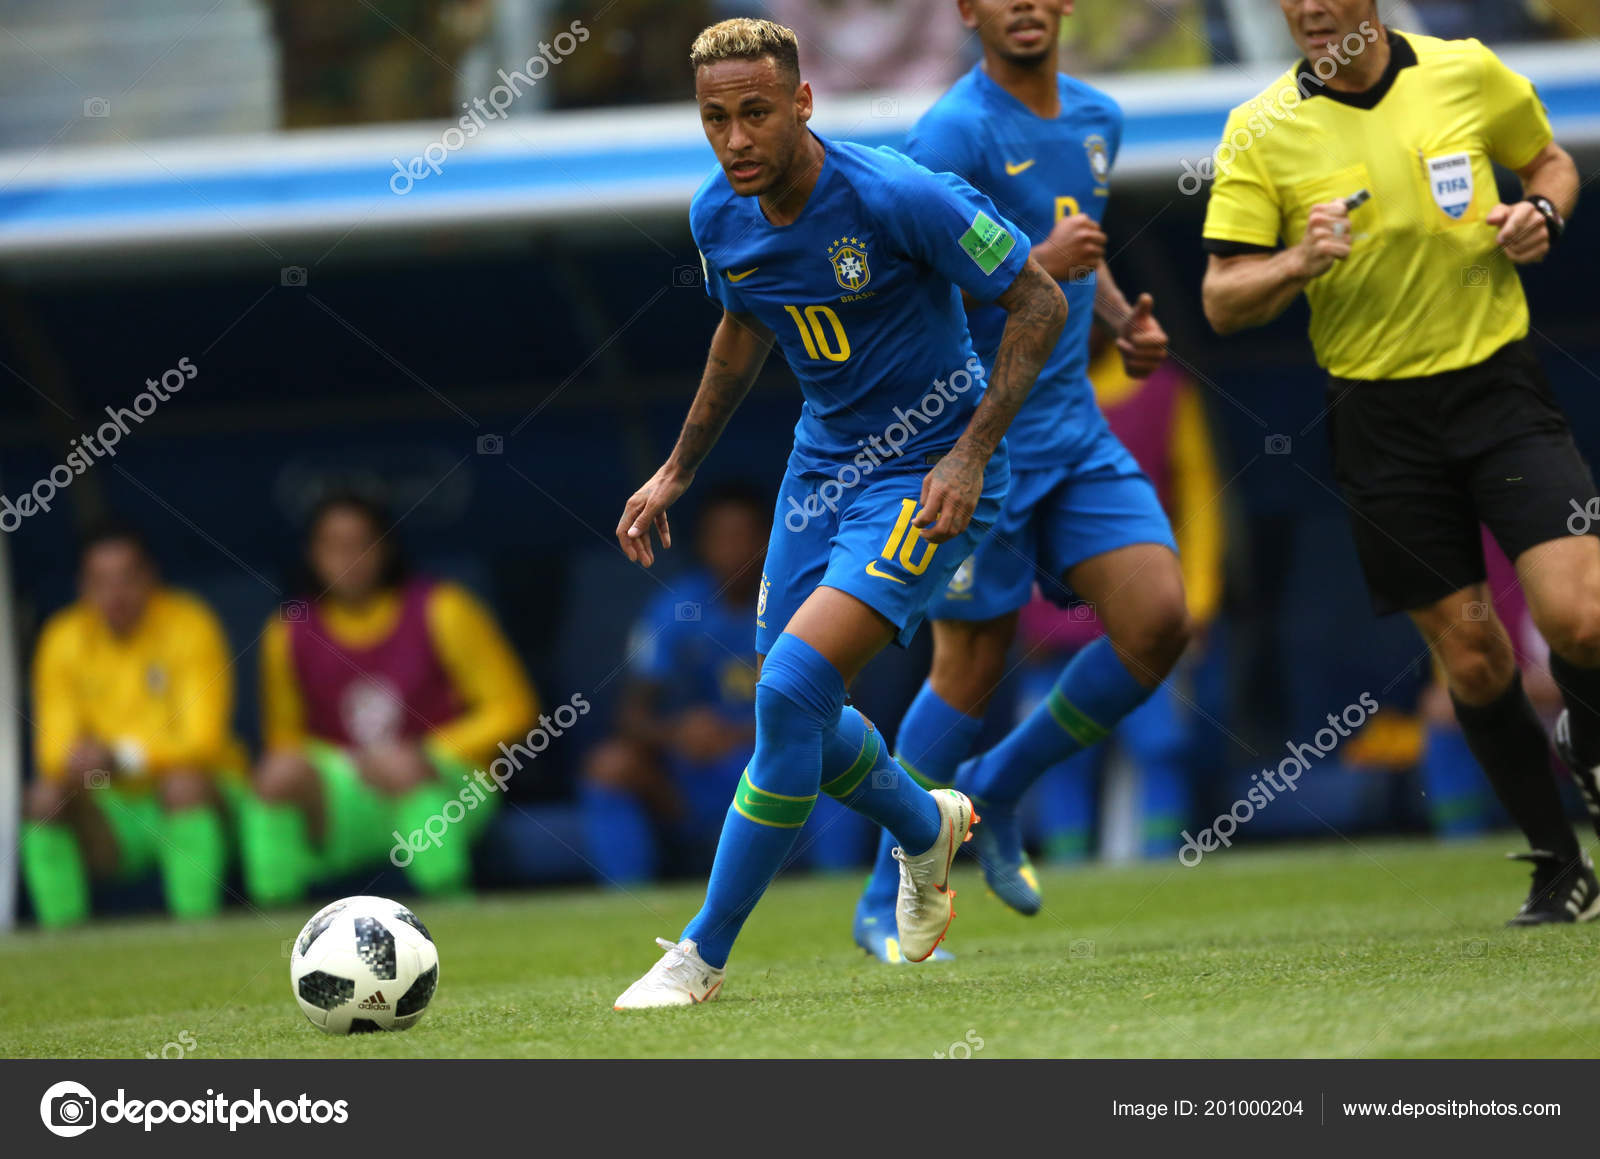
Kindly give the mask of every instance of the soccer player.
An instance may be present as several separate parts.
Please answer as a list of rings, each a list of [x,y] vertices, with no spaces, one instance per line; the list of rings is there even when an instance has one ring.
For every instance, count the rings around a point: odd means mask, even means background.
[[[1516,267],[1544,260],[1576,204],[1579,179],[1572,158],[1557,144],[1534,87],[1476,40],[1447,41],[1385,29],[1374,0],[1279,0],[1304,60],[1229,118],[1204,230],[1209,261],[1203,287],[1206,316],[1223,335],[1267,323],[1304,291],[1312,310],[1311,339],[1319,364],[1329,372],[1327,403],[1334,464],[1375,612],[1410,614],[1443,672],[1467,743],[1531,847],[1532,889],[1512,925],[1588,920],[1600,913],[1600,886],[1565,817],[1547,759],[1548,741],[1523,686],[1509,637],[1489,602],[1479,524],[1485,524],[1517,569],[1534,622],[1551,647],[1551,670],[1568,710],[1557,726],[1560,747],[1600,824],[1600,542],[1569,530],[1567,519],[1594,499],[1596,489],[1528,339],[1529,313]],[[1523,200],[1500,203],[1493,166],[1496,162],[1521,177]]]
[[[45,625],[34,661],[34,739],[38,779],[29,788],[21,850],[23,877],[39,924],[53,928],[80,922],[89,916],[89,878],[134,877],[159,867],[169,910],[180,919],[210,916],[220,907],[228,851],[221,808],[230,785],[243,783],[244,753],[230,734],[233,688],[230,657],[223,631],[212,611],[200,599],[165,586],[139,533],[125,526],[106,526],[88,537],[81,552],[79,601],[54,615]]]
[[[1221,489],[1199,386],[1171,359],[1146,378],[1129,377],[1119,352],[1103,330],[1092,335],[1089,376],[1106,423],[1147,473],[1174,527],[1190,616],[1197,638],[1206,632],[1218,612],[1222,592],[1224,529],[1218,496]],[[1139,842],[1143,857],[1154,858],[1178,853],[1196,772],[1193,737],[1201,718],[1176,688],[1176,678],[1165,680],[1144,703],[1121,720],[1106,740],[1054,767],[1036,782],[1029,819],[1048,855],[1065,862],[1091,854],[1099,775],[1113,744],[1133,765],[1141,818]],[[1088,606],[1057,607],[1040,593],[1018,614],[1018,640],[1025,657],[1018,666],[1019,699],[1031,707],[1049,693],[1066,659],[1103,635],[1101,623]],[[1197,650],[1192,644],[1185,663],[1192,661]]]
[[[985,819],[973,842],[989,886],[1006,905],[1030,915],[1041,906],[1036,877],[1025,854],[1015,808],[1027,788],[1048,769],[1101,739],[1159,686],[1188,644],[1189,622],[1174,537],[1154,487],[1098,411],[1087,373],[1091,325],[1096,322],[1116,336],[1129,375],[1145,377],[1163,360],[1166,340],[1146,294],[1130,307],[1104,261],[1107,238],[1100,228],[1122,126],[1121,111],[1107,95],[1058,71],[1056,53],[1066,0],[959,0],[961,18],[979,37],[985,56],[914,125],[906,149],[931,169],[953,171],[989,196],[1034,242],[1034,258],[1062,287],[1069,305],[1068,323],[1010,433],[1013,484],[1001,520],[932,608],[934,655],[931,673],[900,726],[896,753],[902,764],[929,789],[955,783]],[[1046,595],[1059,601],[1074,595],[1095,606],[1107,634],[1074,655],[1043,702],[993,749],[961,766],[978,732],[1036,578]],[[896,886],[886,838],[855,915],[854,938],[869,953],[889,963],[902,959],[890,921]],[[995,358],[1006,315],[978,301],[968,311],[975,347],[987,363]]]
[[[262,641],[262,714],[265,752],[254,775],[255,798],[241,812],[241,847],[246,887],[260,904],[297,901],[312,880],[362,870],[389,860],[402,867],[419,890],[432,894],[460,892],[470,885],[470,845],[495,809],[498,787],[475,775],[496,752],[496,745],[526,731],[538,713],[536,697],[522,668],[489,612],[465,588],[408,574],[381,508],[355,494],[335,494],[321,501],[309,520],[305,598],[284,604],[268,623]],[[437,818],[459,822],[439,836]],[[446,811],[453,803],[462,812],[458,820]]]
[[[755,750],[727,814],[703,907],[654,967],[617,999],[616,1009],[701,1003],[719,994],[733,940],[792,846],[820,790],[873,819],[895,836],[900,882],[896,919],[903,954],[918,961],[932,954],[954,915],[948,868],[975,819],[968,799],[955,791],[926,792],[900,771],[870,724],[844,702],[847,685],[883,646],[911,638],[927,606],[999,513],[1010,476],[1003,436],[1054,345],[1067,311],[1061,293],[991,202],[957,177],[933,174],[897,152],[824,139],[807,128],[813,105],[792,31],[767,21],[735,19],[709,27],[690,52],[702,125],[721,165],[695,195],[689,221],[703,260],[707,292],[724,309],[697,394],[671,457],[627,503],[616,533],[626,555],[647,567],[654,562],[652,535],[671,546],[666,510],[686,489],[776,341],[805,398],[780,496],[756,614],[756,652],[764,659],[757,685]],[[986,385],[960,307],[962,292],[1005,309],[1008,321]]]

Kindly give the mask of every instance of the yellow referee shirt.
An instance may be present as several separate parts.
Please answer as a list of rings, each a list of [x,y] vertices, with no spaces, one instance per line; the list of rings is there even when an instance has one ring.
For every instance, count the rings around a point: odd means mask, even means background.
[[[1495,243],[1497,231],[1483,220],[1499,200],[1491,161],[1520,170],[1552,141],[1552,129],[1533,86],[1476,40],[1448,41],[1390,31],[1391,61],[1382,80],[1366,93],[1346,94],[1321,86],[1304,60],[1250,102],[1233,110],[1215,157],[1216,173],[1204,229],[1207,250],[1224,256],[1296,244],[1303,237],[1311,207],[1368,189],[1372,198],[1351,214],[1352,254],[1306,287],[1312,312],[1311,337],[1319,364],[1340,378],[1383,379],[1429,375],[1474,365],[1528,332],[1528,311],[1517,269]]]
[[[135,760],[117,770],[118,783],[131,787],[148,786],[151,777],[179,767],[208,773],[242,769],[243,753],[230,731],[234,687],[231,660],[222,628],[211,610],[195,596],[165,588],[156,590],[134,630],[126,637],[115,636],[95,609],[81,600],[51,617],[42,632],[33,668],[36,764],[43,777],[62,777],[71,748],[81,739],[92,738]]]

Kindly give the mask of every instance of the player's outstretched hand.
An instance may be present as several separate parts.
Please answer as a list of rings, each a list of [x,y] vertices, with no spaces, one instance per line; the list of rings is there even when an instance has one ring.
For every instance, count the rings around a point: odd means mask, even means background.
[[[650,480],[628,500],[616,530],[616,535],[624,553],[629,559],[649,568],[654,562],[654,552],[651,537],[652,530],[660,537],[662,549],[671,547],[671,534],[666,512],[667,508],[686,491],[692,481],[693,475],[685,476],[669,465],[663,465]]]
[[[1516,265],[1541,262],[1549,252],[1550,244],[1549,230],[1544,217],[1533,203],[1523,201],[1509,205],[1500,203],[1490,211],[1485,220],[1487,225],[1498,228],[1496,242]]]
[[[1305,235],[1299,244],[1306,276],[1310,278],[1319,277],[1339,261],[1345,260],[1351,253],[1351,242],[1349,212],[1342,200],[1315,205],[1310,211]]]
[[[973,464],[961,451],[953,451],[943,457],[923,479],[920,508],[913,521],[925,540],[934,544],[943,543],[959,535],[966,530],[982,493],[983,479],[982,464]]]
[[[1117,342],[1128,377],[1138,379],[1147,377],[1155,371],[1166,357],[1168,336],[1153,315],[1153,298],[1148,292],[1140,295],[1131,313],[1123,324]]]

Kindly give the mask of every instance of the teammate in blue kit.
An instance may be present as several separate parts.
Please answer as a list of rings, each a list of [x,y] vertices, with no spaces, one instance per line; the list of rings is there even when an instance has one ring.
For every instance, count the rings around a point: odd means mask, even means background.
[[[885,644],[909,640],[936,595],[1001,511],[1010,476],[1003,436],[1049,355],[1066,319],[1060,288],[1028,255],[1027,243],[987,198],[956,177],[934,174],[896,152],[822,139],[807,128],[813,96],[800,78],[794,33],[771,22],[736,18],[707,28],[690,52],[702,125],[721,166],[695,195],[690,216],[710,295],[723,309],[699,389],[671,457],[628,502],[616,532],[625,553],[647,567],[654,561],[653,535],[670,547],[667,507],[682,495],[776,342],[801,386],[804,402],[780,496],[757,609],[756,651],[763,659],[756,690],[756,747],[727,814],[703,907],[650,971],[616,1000],[616,1009],[699,1004],[719,994],[731,944],[790,849],[820,791],[869,817],[893,834],[899,882],[894,917],[903,954],[918,961],[931,955],[954,917],[948,867],[976,819],[966,798],[953,790],[924,791],[893,762],[872,726],[844,703],[846,686]],[[973,354],[961,293],[1002,308],[1008,317],[987,377]]]
[[[601,882],[626,888],[663,873],[704,875],[710,868],[728,803],[753,750],[756,673],[750,643],[766,545],[771,536],[772,499],[758,490],[738,483],[721,483],[700,492],[692,539],[697,568],[677,574],[640,613],[627,640],[628,669],[612,734],[586,754],[580,796],[587,861]],[[830,800],[820,800],[797,840],[794,861],[818,870],[854,869],[870,823]]]
[[[988,196],[1031,239],[1034,259],[1060,283],[1070,307],[1065,329],[1009,434],[1012,489],[998,524],[930,608],[936,650],[931,672],[896,735],[898,760],[928,789],[954,785],[972,800],[985,822],[972,840],[990,888],[1010,907],[1030,915],[1041,906],[1036,880],[1023,849],[1015,809],[1025,789],[1048,768],[1103,737],[1165,678],[1185,648],[1190,631],[1172,529],[1149,479],[1104,423],[1086,373],[1091,323],[1115,332],[1130,377],[1148,376],[1165,357],[1166,336],[1154,318],[1148,294],[1129,306],[1104,263],[1106,236],[1099,228],[1122,128],[1121,110],[1107,95],[1057,71],[1060,24],[1072,0],[959,0],[960,18],[980,36],[984,59],[947,91],[912,128],[906,151],[929,169],[956,173]],[[1018,616],[1037,581],[1048,597],[1093,603],[1107,634],[1073,656],[1045,701],[992,750],[962,765],[1001,677]],[[891,921],[898,882],[888,837],[857,909],[854,931],[858,944],[884,961],[899,962],[906,951]],[[1007,315],[975,300],[967,313],[974,345],[987,364],[995,358]]]

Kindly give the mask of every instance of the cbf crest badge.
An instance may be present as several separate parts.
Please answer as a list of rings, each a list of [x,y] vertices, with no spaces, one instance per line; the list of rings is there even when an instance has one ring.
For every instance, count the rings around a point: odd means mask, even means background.
[[[767,575],[763,573],[760,584],[756,613],[758,619],[765,616],[767,605],[770,585]]]
[[[1426,159],[1431,192],[1438,207],[1453,220],[1461,220],[1472,203],[1474,195],[1474,182],[1471,155],[1464,152]]]
[[[848,292],[857,292],[870,281],[870,271],[864,245],[855,237],[836,239],[828,248],[828,258],[833,267],[837,283]]]
[[[961,563],[947,585],[947,595],[952,598],[969,598],[974,582],[973,560],[970,556]]]
[[[1086,138],[1084,143],[1088,162],[1092,174],[1098,184],[1103,185],[1108,181],[1111,170],[1111,161],[1108,147],[1104,138],[1097,133]]]

